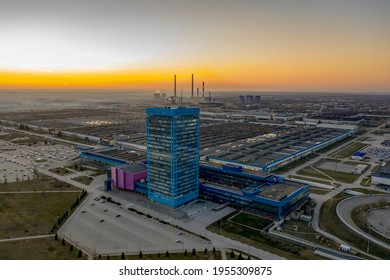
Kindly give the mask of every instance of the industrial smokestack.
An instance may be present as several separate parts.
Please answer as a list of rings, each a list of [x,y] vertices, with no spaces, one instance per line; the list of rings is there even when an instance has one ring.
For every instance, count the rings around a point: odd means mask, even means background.
[[[174,98],[176,101],[176,73],[174,76]]]
[[[191,98],[194,98],[194,74],[192,74],[192,81],[191,94]]]
[[[211,91],[209,91],[209,103],[211,103]]]
[[[202,86],[202,98],[204,101],[204,84],[205,84],[203,81]]]
[[[181,98],[180,96],[181,107],[183,107],[183,91],[181,87]]]
[[[199,98],[199,86],[197,89],[197,98]]]

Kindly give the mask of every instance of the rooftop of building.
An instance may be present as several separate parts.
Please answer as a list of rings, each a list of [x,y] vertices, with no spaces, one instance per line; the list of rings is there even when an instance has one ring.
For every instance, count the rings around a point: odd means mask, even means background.
[[[256,196],[264,197],[270,199],[279,201],[297,191],[300,187],[293,184],[280,183],[276,183],[265,189],[259,192]]]
[[[249,138],[238,141],[233,140],[229,143],[225,144],[222,148],[214,144],[212,140],[207,143],[209,146],[207,150],[203,149],[200,154],[209,156],[210,160],[218,160],[240,164],[262,167],[270,165],[292,155],[309,149],[313,149],[335,138],[347,137],[350,132],[335,129],[311,128],[290,127],[284,131],[278,131],[276,126],[273,132],[272,129],[266,136]],[[202,145],[202,136],[201,143]]]
[[[88,151],[91,153],[108,157],[121,160],[128,162],[136,162],[141,161],[146,159],[146,152],[133,150],[125,149],[118,147],[112,147],[108,148],[105,148],[97,150],[92,151]]]
[[[204,182],[203,185],[214,188],[220,190],[230,192],[238,195],[242,195],[244,190],[245,192],[250,193],[253,191],[254,196],[261,197],[272,200],[279,201],[283,200],[286,197],[291,195],[300,189],[306,186],[306,185],[299,183],[290,181],[286,181],[282,183],[264,184],[260,186],[252,188],[252,190],[249,189],[243,190],[239,188],[236,188],[232,186],[223,185],[212,182]]]
[[[259,170],[254,170],[243,168],[240,172],[240,173],[253,175],[260,176],[264,178],[266,178],[272,175],[272,173],[266,172]],[[224,165],[229,166],[241,166],[238,164],[223,164],[214,162],[206,161],[200,161],[200,165],[218,168],[223,169],[223,167]]]
[[[147,108],[145,112],[149,115],[156,115],[171,116],[186,115],[199,114],[200,110],[199,108],[189,107],[187,106],[183,107],[175,105],[170,105],[172,106],[161,107]]]
[[[380,168],[371,176],[375,177],[386,178],[390,179],[390,164],[387,164],[387,165]]]
[[[127,171],[133,174],[142,173],[140,172],[145,172],[147,171],[147,167],[144,165],[140,163],[132,163],[134,164],[130,164],[117,167],[120,168],[122,170]]]
[[[362,152],[357,152],[355,153],[351,156],[362,157],[366,156],[366,153]]]

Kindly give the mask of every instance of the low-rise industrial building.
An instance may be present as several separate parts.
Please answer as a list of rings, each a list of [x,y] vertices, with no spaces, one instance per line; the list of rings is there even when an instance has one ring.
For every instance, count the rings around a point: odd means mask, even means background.
[[[102,168],[107,169],[113,166],[120,166],[133,163],[135,162],[139,162],[146,159],[146,153],[143,151],[138,151],[130,149],[123,148],[117,147],[108,147],[110,148],[105,148],[97,150],[84,151],[80,154],[81,164],[88,164]]]
[[[278,137],[273,137],[260,141],[254,141],[254,143],[246,143],[211,154],[206,158],[211,162],[222,164],[229,164],[229,163],[241,165],[247,169],[258,170],[268,172],[272,172],[289,164],[295,161],[305,157],[353,135],[353,131],[346,131],[330,129],[316,129],[305,131],[292,131],[287,135],[281,135]]]
[[[385,165],[387,166],[384,166],[379,169],[372,175],[371,180],[372,183],[378,185],[390,186],[390,167],[389,165]]]
[[[227,204],[233,207],[258,214],[274,220],[278,220],[296,210],[308,200],[309,192],[309,185],[286,180],[283,177],[259,170],[244,169],[241,165],[233,164],[218,164],[201,160],[199,167],[199,196],[205,199]],[[111,165],[112,186],[148,196],[146,167],[142,162],[129,164],[123,159],[95,153],[87,152],[82,152],[84,160],[91,161],[95,163],[97,159],[100,163],[104,162],[105,166]]]
[[[128,165],[112,167],[111,170],[112,184],[116,187],[121,189],[135,191],[135,182],[147,179],[147,167],[140,163],[135,163],[133,164],[128,164]]]
[[[354,153],[351,157],[352,159],[357,160],[364,160],[367,156],[367,154],[362,152],[358,152]]]
[[[258,214],[276,220],[278,220],[294,211],[308,200],[309,192],[309,185],[286,180],[283,177],[264,172],[258,171],[247,170],[238,165],[220,165],[207,162],[200,163],[200,194],[203,198],[221,203],[227,203],[231,206]]]

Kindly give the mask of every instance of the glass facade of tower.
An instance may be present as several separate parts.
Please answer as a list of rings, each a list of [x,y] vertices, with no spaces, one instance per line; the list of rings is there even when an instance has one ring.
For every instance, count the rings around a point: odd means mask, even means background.
[[[199,108],[187,108],[172,106],[163,108],[148,108],[146,112],[147,114],[147,157],[148,179],[148,197],[152,200],[173,207],[178,207],[188,202],[197,198],[199,194]]]

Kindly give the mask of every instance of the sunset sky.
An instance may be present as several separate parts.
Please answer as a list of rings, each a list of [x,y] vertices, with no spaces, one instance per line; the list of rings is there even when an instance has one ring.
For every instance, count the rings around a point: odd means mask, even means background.
[[[203,80],[210,90],[302,91],[390,92],[390,0],[172,0],[23,0],[0,0],[0,89],[19,88],[110,88],[138,90],[165,90],[171,87],[173,74],[177,74],[179,86],[189,89],[191,73],[195,74],[195,86],[200,86]]]

